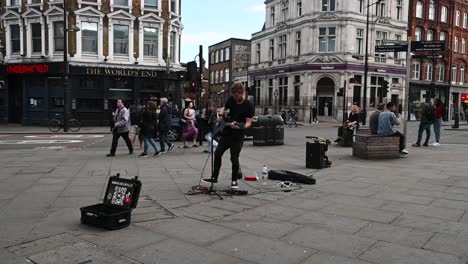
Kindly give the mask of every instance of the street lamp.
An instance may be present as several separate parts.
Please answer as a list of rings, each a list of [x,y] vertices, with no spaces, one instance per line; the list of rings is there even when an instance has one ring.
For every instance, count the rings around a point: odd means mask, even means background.
[[[64,120],[63,124],[64,132],[68,132],[69,128],[68,127],[68,119],[71,115],[71,101],[70,99],[71,93],[70,89],[68,85],[68,61],[67,32],[72,31],[76,32],[81,30],[77,26],[70,29],[67,28],[67,10],[66,12],[67,4],[67,0],[63,0],[63,38],[63,59],[64,65],[63,78],[64,100]]]
[[[277,104],[278,90],[276,89],[274,90],[275,104],[275,116],[277,113]]]
[[[382,2],[382,0],[376,0],[378,1],[372,4],[369,4],[370,0],[368,0],[366,13],[367,11],[366,30],[366,34],[365,55],[364,76],[364,90],[363,94],[362,115],[362,125],[366,124],[367,111],[366,107],[367,103],[367,99],[368,69],[368,58],[369,32],[369,8],[374,5],[376,5]]]

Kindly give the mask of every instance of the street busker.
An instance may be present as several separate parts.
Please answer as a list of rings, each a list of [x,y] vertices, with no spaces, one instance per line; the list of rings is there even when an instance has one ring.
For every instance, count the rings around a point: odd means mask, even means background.
[[[396,136],[400,137],[400,141],[399,148],[401,154],[408,154],[408,150],[405,150],[404,135],[399,132],[396,128],[396,126],[399,126],[401,122],[395,113],[397,108],[393,102],[390,102],[386,104],[387,110],[381,113],[380,112],[378,123],[378,136]]]
[[[154,137],[157,125],[157,118],[156,114],[157,106],[154,101],[148,101],[146,109],[142,116],[142,129],[144,145],[144,151],[140,155],[140,157],[146,157],[149,155],[147,153],[150,143],[153,148],[155,152],[153,156],[156,157],[160,155],[155,141],[153,137]]]
[[[218,145],[215,152],[214,163],[214,169],[212,178],[208,179],[203,179],[204,182],[212,182],[217,183],[220,170],[222,163],[222,157],[225,151],[229,149],[230,150],[232,167],[231,182],[231,189],[238,189],[238,184],[237,182],[240,169],[239,158],[243,145],[245,133],[245,129],[251,127],[254,113],[253,105],[247,100],[245,98],[245,87],[240,83],[236,81],[231,88],[231,97],[226,101],[225,106],[221,109],[217,127],[216,132],[221,127],[226,126],[220,134]]]
[[[114,127],[112,130],[113,135],[111,148],[110,153],[106,155],[108,157],[115,156],[117,146],[119,138],[122,137],[127,145],[130,155],[133,154],[133,146],[129,137],[130,122],[129,117],[129,111],[125,107],[123,102],[120,98],[117,102],[117,107],[114,118]]]
[[[334,142],[338,143],[339,142],[343,140],[343,137],[344,129],[353,130],[359,128],[359,119],[360,109],[357,105],[353,105],[350,113],[347,120],[343,125],[342,127],[339,127],[338,132],[338,137]]]

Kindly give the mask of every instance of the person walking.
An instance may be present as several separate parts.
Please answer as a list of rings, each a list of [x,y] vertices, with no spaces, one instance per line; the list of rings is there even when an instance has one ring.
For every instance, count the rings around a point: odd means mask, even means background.
[[[159,141],[162,154],[172,150],[174,146],[174,144],[170,142],[167,135],[169,130],[171,126],[172,114],[167,104],[169,99],[165,98],[161,98],[160,101],[159,125]],[[166,143],[168,148],[166,149]]]
[[[117,102],[117,108],[116,113],[114,117],[114,127],[112,130],[113,137],[112,139],[112,143],[110,151],[105,157],[110,157],[115,156],[119,138],[122,137],[127,145],[129,151],[129,155],[133,155],[133,146],[131,141],[129,137],[129,130],[131,124],[129,118],[129,111],[125,107],[123,102],[120,98]]]
[[[433,146],[439,146],[440,144],[440,137],[442,122],[443,122],[444,110],[442,103],[443,102],[439,99],[435,99],[435,116],[434,127],[435,141],[433,144]]]
[[[189,101],[187,106],[184,110],[182,114],[182,118],[185,120],[186,124],[184,127],[182,136],[183,144],[183,148],[189,148],[186,143],[188,141],[192,140],[193,142],[193,147],[198,147],[197,143],[196,145],[196,141],[198,134],[198,130],[195,126],[195,111],[193,108],[193,102]]]
[[[420,147],[422,138],[423,131],[426,131],[426,137],[425,141],[423,145],[427,147],[431,134],[430,126],[434,123],[435,117],[435,110],[433,106],[431,104],[427,103],[421,103],[420,106],[421,111],[420,124],[418,130],[418,135],[417,142],[411,145],[414,147]]]
[[[148,101],[147,106],[145,111],[142,115],[142,131],[144,146],[144,151],[138,156],[143,157],[148,157],[148,150],[150,143],[156,153],[152,157],[156,157],[161,154],[158,150],[156,143],[154,140],[155,130],[157,125],[157,121],[156,112],[157,106],[154,101]]]

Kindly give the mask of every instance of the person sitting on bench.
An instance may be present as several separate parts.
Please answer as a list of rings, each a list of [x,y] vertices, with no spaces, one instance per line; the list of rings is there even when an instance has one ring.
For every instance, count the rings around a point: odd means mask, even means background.
[[[395,129],[395,126],[399,126],[400,122],[399,118],[395,115],[396,107],[392,101],[386,104],[387,110],[381,113],[380,113],[378,121],[378,136],[400,136],[400,153],[405,155],[409,153],[405,148],[404,135]]]
[[[378,131],[378,122],[379,116],[384,109],[384,105],[383,103],[379,103],[377,107],[377,110],[372,113],[369,120],[369,129],[371,134],[376,135],[377,135]]]

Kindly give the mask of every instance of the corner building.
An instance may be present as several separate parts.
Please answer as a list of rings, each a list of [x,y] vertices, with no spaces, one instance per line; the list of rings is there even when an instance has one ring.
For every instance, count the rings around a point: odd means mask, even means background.
[[[5,7],[0,15],[2,28],[0,36],[4,63],[0,67],[0,83],[0,122],[19,123],[26,125],[44,125],[58,114],[63,116],[65,104],[64,69],[68,66],[68,85],[72,115],[80,120],[85,125],[105,125],[109,120],[117,99],[123,99],[128,107],[138,100],[144,101],[150,98],[166,96],[172,101],[176,102],[180,101],[181,76],[184,70],[179,63],[180,49],[180,38],[183,27],[181,23],[181,0],[67,0],[67,21],[63,17],[63,0],[9,0],[3,3]],[[67,46],[64,47],[64,27],[68,30]],[[64,63],[64,48],[68,55],[68,64]]]
[[[406,40],[406,32],[409,0],[385,0],[376,5],[370,7],[368,50],[369,58],[367,98],[363,98],[365,42],[366,43],[366,8],[368,0],[326,0],[316,1],[294,0],[266,0],[266,19],[262,31],[252,34],[251,57],[251,65],[249,69],[249,79],[255,86],[257,98],[257,113],[268,107],[271,112],[278,112],[282,109],[297,108],[300,120],[309,121],[313,106],[317,107],[319,119],[341,120],[344,101],[348,111],[353,103],[363,106],[363,100],[367,100],[368,117],[379,102],[393,101],[401,106],[406,73],[405,67],[405,53],[374,53],[375,45],[382,45],[384,40]],[[336,94],[343,86],[346,90],[346,99]],[[390,82],[388,91],[382,89],[383,80]]]

